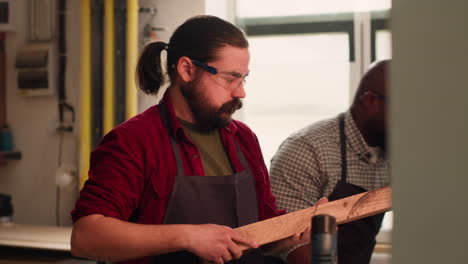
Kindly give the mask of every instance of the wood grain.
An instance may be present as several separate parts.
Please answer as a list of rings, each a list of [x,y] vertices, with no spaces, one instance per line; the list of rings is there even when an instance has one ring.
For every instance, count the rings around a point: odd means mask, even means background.
[[[338,200],[315,206],[255,223],[234,229],[245,237],[249,238],[262,245],[279,240],[304,231],[311,223],[311,219],[314,215],[327,214],[335,216],[338,224],[342,224],[391,210],[392,204],[392,194],[390,186],[359,194]],[[244,249],[248,248],[244,245],[240,245]]]

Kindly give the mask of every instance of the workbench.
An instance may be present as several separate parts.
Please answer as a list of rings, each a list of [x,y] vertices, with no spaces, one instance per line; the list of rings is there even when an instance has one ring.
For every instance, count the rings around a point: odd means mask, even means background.
[[[0,223],[0,264],[36,264],[40,263],[71,264],[84,264],[97,263],[94,261],[76,258],[71,255],[70,248],[71,227],[61,227],[37,225],[29,225],[10,223]]]

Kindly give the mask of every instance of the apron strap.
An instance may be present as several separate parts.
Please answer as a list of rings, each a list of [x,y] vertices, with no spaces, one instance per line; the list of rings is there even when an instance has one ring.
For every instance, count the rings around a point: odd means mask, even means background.
[[[345,126],[345,115],[346,114],[342,113],[339,116],[339,129],[340,135],[341,155],[341,162],[342,166],[341,175],[341,180],[346,183],[347,173],[347,158],[346,145]]]
[[[171,144],[173,151],[175,157],[177,170],[176,177],[181,176],[185,176],[183,162],[182,160],[179,146],[173,137],[172,128],[170,125],[169,118],[169,113],[167,108],[165,104],[161,103],[160,104],[160,111],[162,120],[167,131],[171,142]]]
[[[244,170],[245,170],[249,169],[248,164],[243,153],[240,148],[240,147],[236,141],[234,139],[234,143],[236,150],[236,154],[241,163],[241,164],[244,168]]]

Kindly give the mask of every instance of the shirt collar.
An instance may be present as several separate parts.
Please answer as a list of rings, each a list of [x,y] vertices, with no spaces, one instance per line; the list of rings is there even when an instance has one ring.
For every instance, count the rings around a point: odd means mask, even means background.
[[[347,141],[353,151],[358,155],[360,159],[368,163],[376,164],[383,161],[384,157],[383,156],[383,151],[378,147],[371,147],[367,145],[353,118],[351,112],[347,111],[345,114],[345,133]]]
[[[185,140],[189,140],[188,136],[185,132],[175,113],[174,105],[171,98],[170,93],[166,92],[161,102],[163,104],[166,106],[168,114],[169,114],[169,124],[172,129],[171,128],[171,133],[174,138],[178,140],[185,139]],[[232,120],[227,126],[220,129],[220,132],[225,132],[233,134],[237,131],[237,126],[234,121],[233,123]]]

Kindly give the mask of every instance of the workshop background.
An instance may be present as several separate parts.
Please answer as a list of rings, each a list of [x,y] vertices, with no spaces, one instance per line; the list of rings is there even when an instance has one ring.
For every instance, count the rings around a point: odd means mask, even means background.
[[[188,18],[200,14],[216,15],[232,22],[244,29],[251,44],[251,75],[247,83],[245,107],[235,116],[249,125],[258,135],[267,165],[281,142],[292,132],[306,125],[346,110],[356,89],[358,81],[368,66],[375,60],[393,58],[389,96],[389,126],[390,158],[394,206],[393,213],[387,214],[372,263],[465,263],[468,258],[468,232],[466,226],[468,195],[468,49],[468,2],[460,0],[365,0],[291,1],[201,0],[0,0],[0,195],[0,263],[86,262],[70,257],[68,237],[72,225],[70,214],[86,176],[90,151],[111,128],[156,103],[160,97],[151,97],[138,91],[134,82],[135,63],[141,48],[150,41],[161,40],[168,41],[175,28]]]

